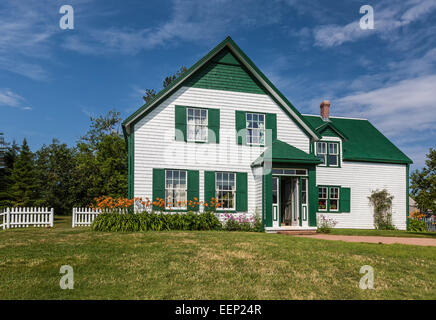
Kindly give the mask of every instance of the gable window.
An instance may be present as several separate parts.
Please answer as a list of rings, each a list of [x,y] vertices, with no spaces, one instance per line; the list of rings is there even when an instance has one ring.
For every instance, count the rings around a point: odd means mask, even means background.
[[[246,113],[246,121],[247,135],[246,137],[248,145],[264,145],[265,125],[265,114],[250,113]]]
[[[327,209],[328,192],[328,188],[326,187],[319,187],[318,192],[318,197],[319,201],[318,208],[320,211],[326,211]]]
[[[208,142],[208,114],[207,109],[192,108],[187,108],[187,141],[202,142]]]
[[[184,170],[165,170],[165,209],[186,209],[187,195],[187,172]]]
[[[216,198],[221,205],[218,209],[227,209],[234,210],[236,202],[236,173],[216,172]]]
[[[332,211],[338,211],[339,209],[339,202],[340,192],[338,187],[330,187],[329,198],[329,209]]]
[[[318,158],[322,161],[322,166],[326,166],[337,167],[339,166],[339,143],[337,142],[317,142],[316,145],[316,154]]]

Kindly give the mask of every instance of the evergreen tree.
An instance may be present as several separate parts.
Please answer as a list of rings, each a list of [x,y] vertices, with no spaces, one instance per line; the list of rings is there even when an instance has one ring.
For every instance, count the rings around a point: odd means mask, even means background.
[[[11,184],[8,192],[13,205],[23,207],[29,207],[34,206],[38,197],[39,185],[35,168],[34,155],[31,151],[27,143],[26,139],[24,139],[19,154],[14,162],[12,171],[10,177]]]
[[[14,162],[15,162],[19,152],[19,147],[14,140],[12,144],[4,142],[4,146],[5,150],[3,151],[2,158],[2,166],[0,169],[0,208],[3,208],[12,206],[12,202],[10,196],[9,190],[10,190],[11,181],[10,176],[13,168]]]
[[[74,187],[76,180],[76,159],[75,150],[69,147],[65,144],[60,144],[58,140],[53,139],[52,143],[48,146],[43,145],[36,153],[36,164],[38,177],[39,181],[45,181],[41,185],[40,199],[36,202],[38,206],[44,206],[54,208],[55,214],[69,214],[76,203],[74,195]]]

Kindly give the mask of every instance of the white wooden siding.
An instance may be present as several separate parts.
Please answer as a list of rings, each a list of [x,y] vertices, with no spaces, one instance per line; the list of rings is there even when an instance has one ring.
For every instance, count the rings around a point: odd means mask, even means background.
[[[317,217],[321,214],[338,222],[335,228],[353,228],[374,229],[373,208],[370,206],[368,198],[373,190],[386,188],[390,194],[394,196],[392,208],[392,217],[395,227],[402,230],[406,229],[406,165],[402,164],[390,164],[363,162],[345,162],[341,159],[341,168],[327,167],[317,167],[316,177],[317,185],[338,185],[344,187],[349,187],[351,191],[350,213],[332,213],[318,212]],[[328,137],[323,137],[323,140],[338,141],[340,138]]]
[[[235,133],[235,110],[271,113],[277,114],[277,138],[305,151],[309,153],[309,138],[281,109],[268,95],[243,93],[195,88],[182,87],[135,125],[134,130],[134,197],[152,197],[152,168],[174,168],[200,170],[200,201],[204,201],[204,170],[247,172],[248,194],[248,211],[254,213],[259,199],[256,199],[256,189],[250,164],[264,151],[264,147],[253,147],[237,145]],[[175,132],[175,105],[199,107],[220,109],[220,144],[208,144],[188,143],[174,140]]]

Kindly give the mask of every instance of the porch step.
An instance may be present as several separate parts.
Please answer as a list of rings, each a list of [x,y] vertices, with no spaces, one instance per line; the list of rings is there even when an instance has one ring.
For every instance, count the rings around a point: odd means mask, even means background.
[[[281,230],[276,232],[277,234],[294,235],[312,235],[317,233],[316,230]]]

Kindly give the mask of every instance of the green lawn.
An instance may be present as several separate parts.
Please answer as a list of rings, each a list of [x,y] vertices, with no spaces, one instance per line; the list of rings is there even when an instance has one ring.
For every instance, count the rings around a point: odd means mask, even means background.
[[[360,229],[332,229],[330,234],[337,235],[345,235],[368,236],[376,236],[399,237],[407,237],[428,238],[436,238],[436,232],[410,232],[402,230],[382,230]]]
[[[86,228],[70,229],[71,221],[67,218],[56,218],[54,229],[12,229],[0,232],[0,299],[436,299],[436,247],[351,243],[304,238],[273,234],[232,232],[159,232],[137,233],[105,233],[93,232]],[[75,285],[73,290],[60,290],[59,285],[59,267],[66,264],[74,267]],[[375,290],[359,290],[360,267],[364,265],[371,265],[375,271]]]

